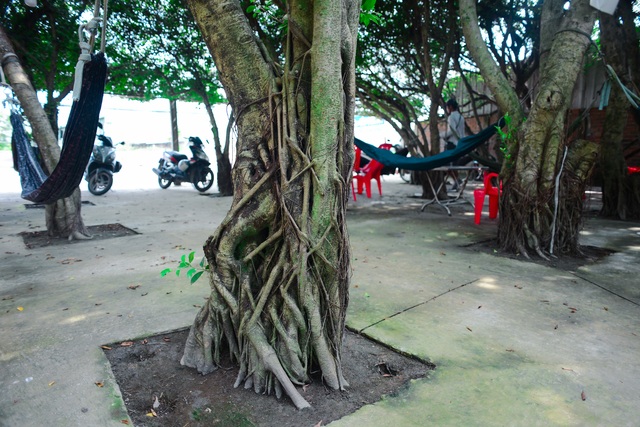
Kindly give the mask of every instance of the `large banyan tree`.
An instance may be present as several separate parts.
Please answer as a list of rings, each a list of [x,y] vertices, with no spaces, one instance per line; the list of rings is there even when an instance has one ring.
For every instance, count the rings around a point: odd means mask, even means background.
[[[546,0],[540,2],[540,70],[538,83],[530,110],[526,112],[508,79],[503,75],[484,44],[478,25],[475,0],[459,0],[459,7],[466,44],[503,113],[508,113],[512,119],[507,143],[508,151],[501,173],[504,187],[500,205],[498,240],[504,250],[528,255],[533,252],[545,258],[550,254],[574,254],[579,252],[578,239],[582,216],[582,198],[587,180],[597,155],[597,146],[587,141],[568,138],[567,114],[576,80],[583,67],[583,60],[589,46],[597,12],[589,4],[589,0],[572,0],[569,5],[563,0]]]
[[[299,409],[309,405],[295,387],[311,382],[311,372],[320,371],[324,384],[338,390],[347,385],[342,373],[340,352],[347,306],[350,262],[345,216],[353,155],[354,75],[354,56],[360,1],[330,0],[274,2],[284,8],[282,45],[276,48],[260,41],[255,30],[255,16],[246,17],[238,0],[189,0],[189,6],[212,54],[228,98],[237,114],[238,141],[236,162],[233,170],[234,194],[231,210],[203,247],[210,269],[211,295],[192,325],[181,363],[205,373],[215,370],[224,351],[228,350],[240,368],[236,383],[261,393],[287,394]]]

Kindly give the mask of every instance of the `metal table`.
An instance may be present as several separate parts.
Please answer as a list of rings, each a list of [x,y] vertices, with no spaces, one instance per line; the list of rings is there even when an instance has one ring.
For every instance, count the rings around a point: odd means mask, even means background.
[[[480,173],[488,169],[486,167],[478,166],[444,166],[432,169],[429,171],[438,171],[445,172],[445,177],[436,190],[431,179],[430,174],[425,174],[429,185],[434,195],[434,198],[427,201],[423,204],[420,210],[421,212],[425,210],[428,205],[436,204],[445,209],[448,215],[451,216],[451,212],[449,206],[454,205],[468,203],[473,207],[474,203],[464,197],[464,191],[471,175],[471,171],[477,171]],[[455,183],[457,179],[457,172],[461,171],[467,171],[467,173],[454,196],[446,199],[439,199],[438,194],[446,182],[446,176],[451,176]]]

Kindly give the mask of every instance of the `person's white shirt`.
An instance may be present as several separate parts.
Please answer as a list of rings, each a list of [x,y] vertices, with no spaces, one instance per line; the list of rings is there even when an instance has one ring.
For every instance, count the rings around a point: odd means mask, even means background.
[[[461,138],[465,137],[465,123],[463,117],[458,110],[453,110],[450,114],[448,118],[448,129],[444,136],[445,142],[450,142],[457,145],[457,143]]]

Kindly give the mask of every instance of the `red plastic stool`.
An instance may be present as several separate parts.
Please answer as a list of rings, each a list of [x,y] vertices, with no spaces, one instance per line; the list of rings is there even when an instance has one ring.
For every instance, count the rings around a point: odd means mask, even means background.
[[[480,224],[481,215],[484,204],[485,196],[489,195],[489,218],[493,219],[497,218],[499,207],[499,198],[501,191],[501,185],[499,182],[499,175],[496,173],[486,173],[484,177],[484,189],[478,189],[474,190],[475,215],[474,220],[476,224]],[[498,187],[494,186],[492,182],[493,177],[498,181]]]

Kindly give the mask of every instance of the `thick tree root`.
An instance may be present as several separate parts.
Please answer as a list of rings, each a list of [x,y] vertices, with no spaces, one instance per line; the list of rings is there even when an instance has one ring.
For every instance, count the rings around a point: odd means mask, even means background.
[[[70,235],[69,233],[68,239],[69,241],[76,240],[88,240],[93,239],[93,236],[91,235],[82,234],[81,232],[77,231],[73,231]]]

